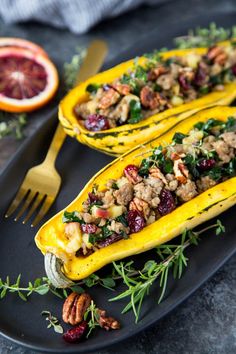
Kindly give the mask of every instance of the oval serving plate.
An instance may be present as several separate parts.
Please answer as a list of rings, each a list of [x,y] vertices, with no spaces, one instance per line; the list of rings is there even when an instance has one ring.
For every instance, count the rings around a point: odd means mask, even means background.
[[[145,299],[139,323],[134,324],[134,315],[130,312],[124,315],[119,314],[126,302],[111,303],[107,301],[124,288],[121,283],[114,292],[98,287],[91,288],[90,292],[98,305],[105,308],[115,317],[121,321],[122,327],[119,331],[106,332],[101,330],[96,331],[88,340],[75,345],[70,345],[64,342],[61,336],[46,328],[45,319],[39,314],[44,310],[50,310],[56,317],[61,318],[62,300],[50,294],[45,296],[33,295],[26,304],[13,294],[7,295],[0,303],[0,333],[5,337],[23,346],[43,352],[68,353],[82,353],[100,349],[126,339],[153,324],[169,312],[190,295],[220,267],[236,250],[236,222],[235,218],[236,206],[219,217],[227,228],[224,236],[216,236],[211,232],[203,236],[198,248],[193,246],[187,250],[189,264],[182,278],[177,281],[170,280],[165,297],[161,304],[157,306],[158,292],[158,284],[153,285],[150,295]],[[34,243],[34,238],[37,228],[32,229],[19,223],[14,223],[13,218],[6,220],[2,217],[22,180],[27,169],[41,161],[46,151],[56,125],[56,110],[24,144],[8,165],[0,177],[0,209],[1,231],[0,262],[0,277],[4,279],[8,274],[13,282],[19,273],[22,273],[22,282],[24,286],[29,281],[44,276],[43,258]],[[74,140],[68,138],[60,154],[57,165],[63,180],[63,186],[58,198],[47,216],[49,218],[73,199],[92,175],[111,160],[111,158],[79,144]],[[216,14],[210,18],[206,17],[196,18],[190,22],[170,26],[169,23],[161,32],[161,38],[154,32],[146,39],[118,57],[110,66],[134,56],[169,44],[174,36],[186,33],[187,29],[199,25],[205,26],[212,20],[227,27],[234,23],[234,16],[227,14],[222,15]],[[152,251],[132,258],[139,264],[152,257]]]

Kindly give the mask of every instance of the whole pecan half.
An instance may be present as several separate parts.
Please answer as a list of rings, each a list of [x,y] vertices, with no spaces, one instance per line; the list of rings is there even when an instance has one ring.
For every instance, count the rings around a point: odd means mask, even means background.
[[[76,325],[83,321],[83,317],[85,313],[91,302],[91,298],[89,294],[85,293],[79,294],[75,292],[72,292],[66,299],[64,303],[62,313],[62,317],[64,322],[72,325]]]
[[[112,317],[106,315],[106,311],[101,309],[98,309],[98,314],[99,318],[98,321],[100,326],[108,331],[108,330],[113,329],[120,329],[120,324],[117,320]]]

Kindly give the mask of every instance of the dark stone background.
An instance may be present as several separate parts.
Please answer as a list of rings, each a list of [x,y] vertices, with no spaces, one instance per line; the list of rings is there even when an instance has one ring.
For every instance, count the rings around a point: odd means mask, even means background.
[[[148,354],[156,353],[161,354],[183,354],[187,353],[206,354],[230,354],[236,353],[236,255],[209,280],[185,302],[153,327],[133,338],[112,348],[102,351],[96,354],[123,354],[134,353],[139,354],[143,353]],[[58,30],[45,26],[33,23],[27,24],[7,26],[0,22],[0,36],[14,36],[28,38],[44,46],[61,71],[65,61],[69,61],[77,46],[84,46],[93,38],[104,38],[108,42],[110,51],[108,60],[114,58],[120,51],[124,50],[143,37],[147,36],[150,31],[156,29],[158,34],[158,28],[163,22],[176,23],[183,20],[189,21],[196,16],[207,13],[220,12],[223,17],[225,12],[236,13],[236,3],[232,0],[221,1],[213,0],[204,1],[200,0],[181,0],[154,8],[143,7],[130,13],[121,16],[116,19],[104,22],[97,26],[87,34],[80,36],[76,36],[65,30]],[[11,138],[5,138],[0,141],[0,172],[22,142],[17,142]],[[33,352],[19,347],[4,339],[0,338],[0,354],[12,353],[17,354],[33,354]],[[43,110],[31,117],[26,129],[26,135],[29,136],[44,120]]]

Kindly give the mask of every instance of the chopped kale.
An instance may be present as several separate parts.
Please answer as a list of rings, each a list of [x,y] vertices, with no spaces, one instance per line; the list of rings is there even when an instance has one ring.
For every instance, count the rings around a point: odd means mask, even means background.
[[[182,144],[183,139],[188,135],[178,132],[177,131],[174,135],[172,140],[174,140],[172,141],[178,144]]]
[[[76,211],[71,212],[65,211],[63,215],[62,220],[63,223],[78,222],[81,224],[85,222],[80,218],[79,217],[79,213]]]
[[[187,154],[184,158],[184,162],[186,165],[189,171],[192,175],[194,178],[198,178],[200,175],[200,174],[197,168],[198,160],[196,160],[194,156],[190,154]]]
[[[223,174],[224,171],[222,167],[218,166],[213,167],[210,171],[209,171],[205,174],[207,175],[211,178],[216,181],[218,181],[222,178]]]
[[[171,159],[164,159],[161,163],[160,168],[161,166],[162,171],[166,174],[171,173],[173,173],[173,163]]]
[[[117,221],[121,223],[126,227],[128,227],[128,222],[126,213],[125,213],[121,215],[116,218],[116,222]]]
[[[210,118],[212,119],[207,120],[207,122],[203,123],[204,122],[199,122],[194,125],[194,128],[201,130],[207,133],[210,133],[211,129],[218,126],[220,127],[225,124],[221,121],[216,119]]]
[[[140,166],[138,174],[143,177],[147,177],[149,173],[149,168],[150,168],[152,163],[151,162],[149,158],[145,158],[147,159],[143,159],[141,163],[141,166]]]
[[[228,117],[227,122],[225,124],[225,130],[228,131],[235,131],[236,129],[236,119],[233,117]]]
[[[101,86],[101,84],[97,84],[93,83],[95,84],[90,84],[86,87],[86,91],[92,94],[95,94],[97,91]]]
[[[117,184],[118,183],[113,182],[112,184],[112,188],[116,190],[120,189],[119,188]]]
[[[140,101],[135,100],[131,100],[130,103],[130,117],[128,121],[128,123],[134,124],[139,122],[142,118],[141,106]]]

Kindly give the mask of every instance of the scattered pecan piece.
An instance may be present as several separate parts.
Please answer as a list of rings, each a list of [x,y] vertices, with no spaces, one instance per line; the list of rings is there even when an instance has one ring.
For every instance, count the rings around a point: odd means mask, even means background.
[[[181,158],[180,159],[174,160],[174,164],[173,168],[175,176],[176,179],[181,183],[185,184],[187,181],[188,175],[189,177],[189,172],[187,168],[184,164]]]
[[[106,109],[108,108],[114,104],[119,100],[120,96],[118,92],[112,88],[111,88],[104,92],[101,98],[99,103],[98,108],[102,109]]]
[[[227,54],[224,52],[223,48],[217,46],[213,46],[215,47],[211,47],[208,51],[207,56],[208,59],[213,61],[214,63],[218,63],[220,65],[224,65],[225,62],[227,58]]]
[[[150,70],[148,74],[148,75],[147,79],[152,81],[157,79],[160,75],[164,74],[168,71],[166,67],[161,66]]]
[[[106,311],[101,309],[98,309],[99,320],[98,321],[101,327],[108,331],[108,330],[113,329],[120,329],[120,324],[117,320],[112,317],[106,315]]]
[[[148,202],[145,201],[137,197],[136,197],[130,202],[129,209],[130,210],[135,210],[141,212],[144,216],[146,220],[149,217],[150,213],[150,208]]]
[[[128,85],[126,84],[122,84],[118,83],[113,85],[114,89],[120,93],[120,94],[124,95],[128,95],[130,93],[131,89],[132,88]]]
[[[165,177],[162,172],[161,172],[159,168],[155,167],[151,168],[150,167],[149,172],[150,176],[160,179],[164,184],[167,184],[167,181]]]
[[[83,319],[84,314],[91,302],[91,298],[89,294],[85,293],[80,294],[73,292],[66,298],[66,299],[63,306],[62,315],[63,321],[66,323],[73,325],[79,324]]]
[[[157,92],[155,92],[148,86],[144,86],[141,91],[140,94],[141,102],[144,107],[152,109],[152,110],[157,108],[160,104],[159,100],[160,96]]]

